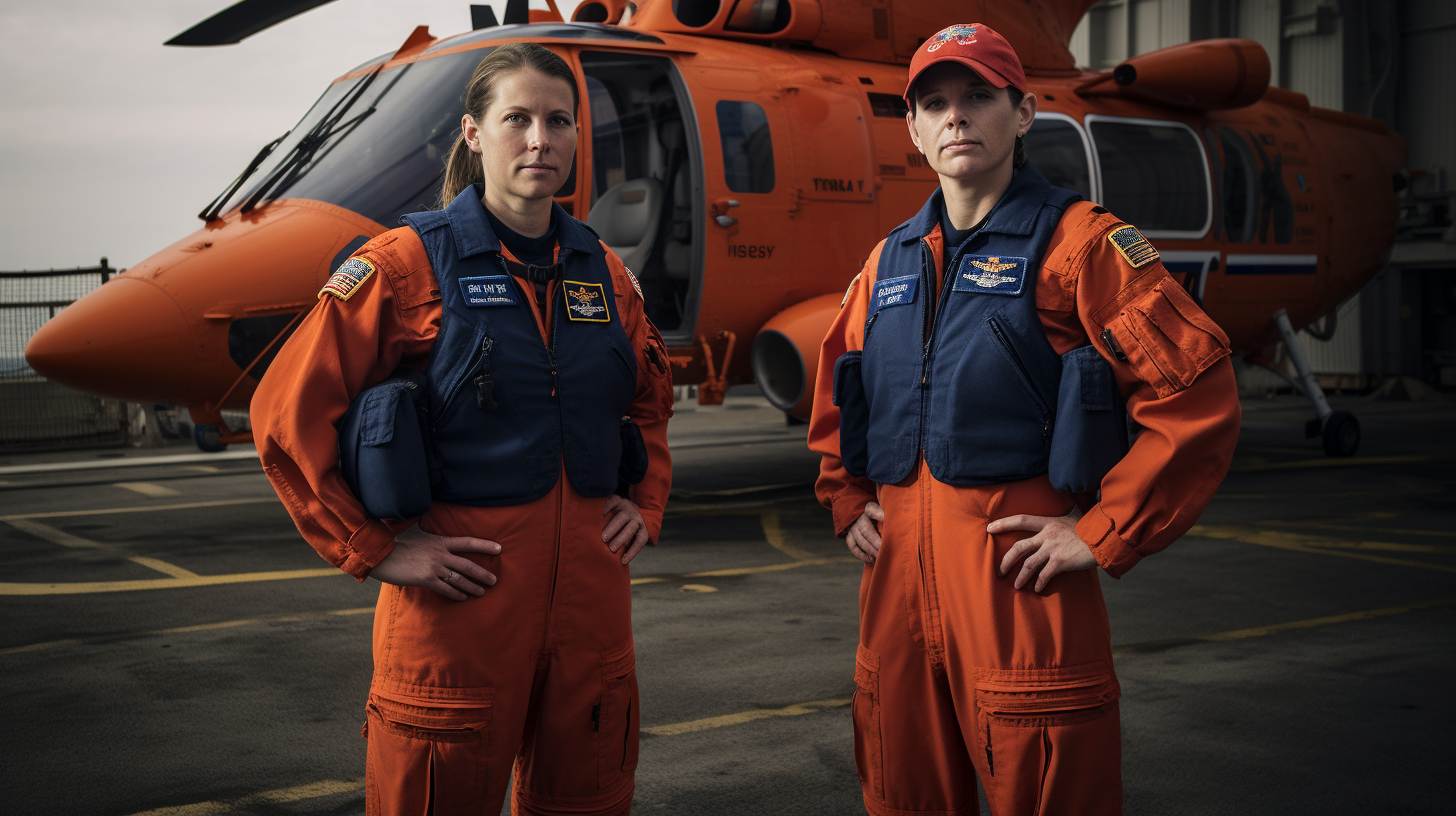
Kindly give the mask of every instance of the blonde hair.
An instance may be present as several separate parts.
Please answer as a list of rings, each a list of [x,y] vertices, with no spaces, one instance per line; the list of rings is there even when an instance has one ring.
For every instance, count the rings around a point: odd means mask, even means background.
[[[545,47],[534,43],[510,43],[495,48],[477,64],[465,91],[465,112],[478,121],[482,120],[494,99],[497,80],[505,74],[529,68],[551,77],[563,79],[570,87],[573,99],[573,115],[578,111],[580,99],[576,78],[566,61]],[[456,139],[448,157],[437,207],[444,208],[467,187],[484,181],[481,159],[471,151],[462,132]]]

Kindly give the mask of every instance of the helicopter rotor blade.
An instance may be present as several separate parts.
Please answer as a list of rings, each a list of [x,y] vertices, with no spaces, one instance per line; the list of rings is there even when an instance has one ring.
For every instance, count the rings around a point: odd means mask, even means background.
[[[502,22],[507,25],[514,24],[525,24],[529,23],[529,0],[507,0],[506,8],[504,14]]]
[[[472,4],[470,7],[472,22],[472,30],[479,30],[497,26],[499,24],[492,7],[488,5],[476,4]]]
[[[163,44],[175,46],[204,46],[234,44],[252,35],[297,15],[332,1],[328,0],[241,0],[177,35]]]

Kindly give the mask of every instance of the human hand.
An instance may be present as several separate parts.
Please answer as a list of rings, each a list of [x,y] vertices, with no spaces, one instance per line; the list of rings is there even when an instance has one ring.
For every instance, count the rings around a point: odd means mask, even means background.
[[[396,585],[428,588],[450,599],[459,601],[484,594],[484,586],[495,585],[497,577],[460,554],[467,553],[494,555],[501,553],[501,546],[496,542],[477,538],[441,536],[425,532],[417,525],[395,536],[395,549],[370,571],[369,575],[382,582]]]
[[[845,537],[847,546],[855,557],[868,564],[872,564],[877,558],[881,542],[877,522],[883,522],[884,514],[881,505],[872,501],[867,504],[863,513],[849,529]]]
[[[1075,532],[1075,520],[1074,516],[1050,517],[1026,515],[1016,515],[990,522],[987,526],[988,533],[995,534],[1019,531],[1034,532],[1032,537],[1018,541],[1003,558],[999,568],[1000,575],[1006,576],[1018,560],[1025,559],[1013,585],[1017,589],[1023,588],[1034,574],[1037,578],[1033,591],[1041,592],[1053,577],[1062,572],[1092,568],[1096,562],[1090,547]]]
[[[645,523],[637,506],[629,500],[614,494],[608,495],[603,512],[603,516],[610,516],[602,531],[602,538],[611,552],[616,553],[625,549],[622,555],[622,564],[626,565],[636,557],[648,540],[648,533]]]

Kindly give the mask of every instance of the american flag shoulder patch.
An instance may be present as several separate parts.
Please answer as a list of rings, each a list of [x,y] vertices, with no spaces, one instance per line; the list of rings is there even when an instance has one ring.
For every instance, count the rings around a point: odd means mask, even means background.
[[[340,266],[330,277],[318,294],[319,299],[326,293],[344,301],[348,301],[360,287],[375,271],[374,265],[367,259],[360,257],[353,257]]]
[[[1108,240],[1117,250],[1133,269],[1137,269],[1157,260],[1159,256],[1158,252],[1136,228],[1130,225],[1126,225],[1113,230],[1108,236]]]

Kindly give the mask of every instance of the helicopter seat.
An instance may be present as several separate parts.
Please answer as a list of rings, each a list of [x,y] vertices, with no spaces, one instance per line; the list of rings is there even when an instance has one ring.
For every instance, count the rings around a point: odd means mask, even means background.
[[[607,190],[598,200],[589,213],[587,223],[622,260],[626,266],[636,272],[644,269],[658,235],[662,208],[662,188],[660,183],[650,178],[640,178],[623,182]]]

